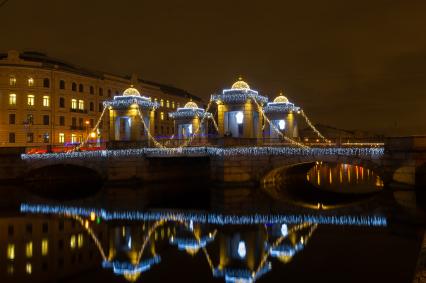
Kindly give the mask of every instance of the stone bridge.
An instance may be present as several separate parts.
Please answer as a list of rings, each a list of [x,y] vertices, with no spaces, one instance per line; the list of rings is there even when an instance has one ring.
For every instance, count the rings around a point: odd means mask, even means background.
[[[404,137],[400,138],[387,138],[384,147],[320,147],[307,149],[286,147],[232,147],[228,148],[206,147],[200,147],[173,149],[165,149],[147,148],[120,150],[111,150],[27,155],[23,154],[21,168],[15,172],[17,178],[28,176],[38,170],[48,170],[60,166],[84,168],[97,175],[107,182],[130,180],[139,180],[145,182],[152,182],[190,178],[200,178],[222,183],[236,183],[257,184],[275,172],[289,166],[319,161],[359,165],[373,170],[383,178],[386,184],[393,182],[411,185],[425,185],[426,161],[426,137]]]

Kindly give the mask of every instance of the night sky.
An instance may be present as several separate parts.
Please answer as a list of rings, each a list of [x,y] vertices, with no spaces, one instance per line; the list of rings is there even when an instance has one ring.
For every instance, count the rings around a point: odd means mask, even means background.
[[[241,73],[251,87],[272,98],[283,88],[290,100],[301,106],[314,122],[347,129],[361,129],[389,135],[426,134],[426,1],[401,0],[397,1],[352,0],[320,1],[218,1],[160,1],[40,0],[8,0],[0,9],[0,51],[5,52],[10,49],[39,51],[77,65],[122,75],[136,73],[145,79],[166,83],[182,88],[207,100],[211,94],[231,85]]]

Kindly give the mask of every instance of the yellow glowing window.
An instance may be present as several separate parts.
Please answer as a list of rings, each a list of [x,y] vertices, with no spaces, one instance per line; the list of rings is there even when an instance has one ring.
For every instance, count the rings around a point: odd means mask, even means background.
[[[28,77],[28,86],[32,87],[34,84],[34,79],[30,77],[29,79]]]
[[[79,110],[84,110],[84,100],[79,100],[78,106]]]
[[[7,274],[12,275],[14,272],[14,265],[12,264],[8,264],[7,267]]]
[[[32,264],[30,263],[26,263],[25,269],[27,274],[31,274],[32,272]]]
[[[49,107],[50,105],[50,97],[48,96],[43,96],[43,106],[45,107]]]
[[[170,103],[168,99],[166,102],[166,107],[169,108],[170,107]]]
[[[46,256],[48,253],[48,239],[42,239],[41,246],[41,252],[42,256]]]
[[[10,86],[15,86],[16,84],[16,77],[12,76],[9,78],[9,82]]]
[[[70,248],[73,249],[76,247],[76,239],[75,235],[71,235],[70,240]]]
[[[71,134],[71,142],[74,143],[78,142],[77,137],[77,135],[75,134]]]
[[[77,100],[76,99],[72,99],[71,102],[71,108],[73,109],[77,109]]]
[[[59,133],[59,143],[64,143],[65,141],[65,134],[63,133]]]
[[[35,96],[33,95],[28,95],[27,98],[27,105],[30,106],[34,106],[35,102]]]
[[[163,120],[164,120],[164,112],[161,112],[160,115],[160,119]]]
[[[83,234],[79,233],[81,234],[78,234],[77,243],[79,248],[81,248],[83,246],[83,242],[84,238],[83,239]]]
[[[16,94],[9,94],[9,105],[16,105]]]
[[[176,102],[172,101],[172,106],[173,110],[175,107],[175,103]]]
[[[33,252],[33,242],[31,241],[29,242],[27,242],[25,246],[25,251],[26,257],[30,258],[31,256],[32,258]]]
[[[13,244],[8,244],[7,247],[7,258],[11,260],[15,259],[15,245]]]
[[[161,107],[164,107],[164,100],[162,99],[161,98],[160,103]]]

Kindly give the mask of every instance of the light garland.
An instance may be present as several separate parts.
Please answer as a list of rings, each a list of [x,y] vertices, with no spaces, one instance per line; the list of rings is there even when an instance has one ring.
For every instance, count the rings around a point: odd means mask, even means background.
[[[300,113],[305,120],[309,127],[311,127],[311,128],[318,136],[319,137],[324,140],[324,141],[328,143],[329,142],[331,142],[325,138],[316,128],[311,122],[307,116],[304,112],[305,111],[301,110]]]
[[[161,105],[157,102],[154,102],[149,99],[151,98],[140,96],[114,96],[113,100],[108,100],[103,102],[104,108],[111,107],[115,109],[125,109],[130,107],[135,104],[142,108],[147,109],[156,109]]]
[[[97,131],[100,124],[102,120],[104,115],[106,112],[107,108],[104,107],[100,117],[98,120],[96,124],[91,131],[92,132],[93,132]],[[74,150],[78,150],[86,144],[87,144],[90,137],[90,135],[88,134],[84,142],[74,148]]]
[[[251,98],[255,99],[261,103],[264,104],[268,102],[268,98],[264,96],[258,94],[258,92],[250,89],[226,89],[224,90],[223,90],[222,94],[215,94],[211,96],[211,100],[215,102],[223,102],[227,103],[236,104],[245,103],[247,99],[251,99]]]
[[[265,113],[281,113],[292,112],[296,112],[300,111],[300,107],[295,106],[293,103],[287,102],[289,103],[283,103],[271,102],[267,104],[263,109]]]
[[[143,124],[144,128],[147,133],[149,139],[153,142],[156,147],[161,148],[165,148],[162,144],[157,141],[151,134],[150,132],[150,128],[146,125],[143,114],[142,113],[139,107],[137,108],[138,114]]]
[[[112,269],[114,274],[119,275],[134,275],[139,274],[150,269],[152,265],[160,263],[161,259],[162,258],[158,255],[153,256],[153,257],[143,261],[135,265],[127,262],[113,261],[104,260],[102,263],[102,267],[105,269]]]
[[[35,204],[23,203],[20,206],[20,212],[24,213],[43,214],[55,214],[78,215],[88,217],[93,213],[107,221],[116,220],[143,221],[157,221],[161,220],[168,221],[178,221],[200,223],[205,223],[219,225],[241,225],[264,224],[280,224],[284,223],[293,224],[307,223],[318,224],[339,225],[383,227],[387,227],[387,221],[386,217],[378,215],[366,216],[341,215],[301,214],[259,214],[237,215],[210,213],[195,213],[168,211],[109,211],[105,209],[58,205]]]
[[[199,108],[178,108],[177,111],[173,112],[171,112],[168,114],[170,118],[175,119],[181,119],[198,117],[200,118],[205,116],[203,115],[207,115],[208,119],[212,117],[212,114],[207,112],[203,109]]]

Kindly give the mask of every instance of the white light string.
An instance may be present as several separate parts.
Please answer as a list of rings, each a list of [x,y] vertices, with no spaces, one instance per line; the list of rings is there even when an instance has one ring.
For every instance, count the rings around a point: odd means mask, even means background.
[[[104,107],[103,111],[102,111],[101,115],[93,129],[88,133],[86,138],[84,142],[75,147],[74,150],[78,150],[86,144],[87,144],[88,141],[90,137],[90,133],[97,131],[98,128],[107,109],[107,107]]]
[[[305,111],[301,110],[300,113],[304,118],[309,127],[311,127],[312,130],[322,139],[326,142],[329,142],[329,140],[324,137],[316,128],[311,122],[307,116],[304,112]]]

